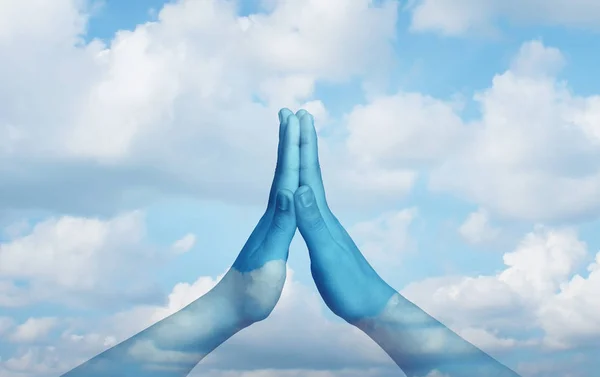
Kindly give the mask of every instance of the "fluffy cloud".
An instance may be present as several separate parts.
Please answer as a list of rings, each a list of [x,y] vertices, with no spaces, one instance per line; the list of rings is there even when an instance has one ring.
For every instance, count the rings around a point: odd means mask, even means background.
[[[191,249],[192,249],[196,242],[196,237],[194,234],[190,233],[191,234],[186,234],[185,236],[178,240],[172,245],[172,249],[177,253],[183,253],[187,252]]]
[[[476,211],[468,215],[464,223],[460,226],[458,230],[461,236],[468,242],[472,244],[478,244],[496,239],[500,235],[500,230],[490,225],[489,215],[485,209],[481,208]]]
[[[354,108],[347,117],[347,125],[349,133],[347,143],[348,151],[362,164],[388,168],[392,167],[417,168],[443,157],[454,148],[462,130],[462,121],[456,113],[457,105],[415,93],[401,93],[392,96],[376,98],[367,105],[361,105]]]
[[[568,281],[564,282],[559,293],[546,302],[539,312],[541,323],[547,334],[547,343],[552,346],[563,348],[568,348],[580,344],[595,344],[600,336],[600,321],[597,315],[600,308],[600,255],[600,251],[594,260],[587,268],[587,276],[575,275]]]
[[[104,305],[113,302],[117,298],[124,300],[147,300],[157,293],[145,274],[157,266],[160,256],[155,250],[145,243],[145,231],[144,216],[140,211],[122,214],[107,220],[66,216],[47,219],[36,224],[27,234],[0,244],[0,305],[5,306],[19,306],[47,300],[58,301],[69,304]],[[25,286],[14,285],[14,281],[27,281]],[[140,267],[132,271],[129,267],[132,263]]]
[[[418,214],[416,207],[402,210],[384,213],[372,220],[357,223],[350,229],[350,233],[355,240],[362,253],[365,255],[378,271],[385,267],[396,267],[402,261],[401,254],[414,247],[413,242],[409,234],[410,227]]]
[[[458,277],[434,278],[408,285],[403,292],[411,300],[447,324],[473,343],[485,349],[497,350],[518,346],[528,346],[540,344],[550,348],[572,348],[597,340],[600,336],[600,327],[594,314],[600,304],[597,293],[598,265],[600,254],[596,255],[596,260],[589,265],[587,277],[579,275],[580,266],[589,256],[586,246],[572,229],[550,229],[539,226],[532,232],[526,235],[514,251],[504,254],[505,268],[494,275],[482,275],[474,277]],[[543,336],[529,334],[540,330]]]
[[[598,96],[582,97],[572,94],[564,83],[557,80],[554,75],[564,59],[558,50],[546,47],[536,40],[523,45],[509,70],[494,78],[492,87],[478,94],[475,98],[483,110],[482,118],[470,125],[472,132],[460,152],[450,156],[432,173],[432,188],[449,190],[475,201],[502,215],[536,221],[551,220],[565,220],[590,216],[597,216],[600,203],[597,193],[600,188],[600,169],[596,162],[600,155],[600,143],[597,119],[600,113],[600,100]]]
[[[600,157],[600,131],[597,120],[600,116],[600,96],[583,97],[572,93],[564,82],[558,80],[556,75],[564,64],[564,58],[558,49],[544,46],[540,41],[531,41],[523,44],[507,71],[494,77],[491,87],[476,94],[474,99],[481,109],[481,118],[467,122],[461,119],[459,106],[454,102],[428,98],[418,94],[399,93],[392,96],[375,98],[367,104],[355,107],[348,115],[348,130],[347,147],[354,166],[376,167],[393,181],[400,170],[413,181],[405,180],[410,188],[419,173],[427,173],[431,190],[450,192],[461,198],[481,205],[492,213],[503,217],[537,221],[565,221],[597,216],[600,208],[600,169],[597,162]],[[401,192],[397,186],[391,187],[381,183],[379,189],[398,196]]]
[[[50,317],[43,318],[30,318],[22,324],[16,327],[16,328],[11,336],[11,340],[24,343],[37,341],[48,335],[48,334],[56,325],[59,319]]]
[[[395,1],[384,1],[374,6],[370,0],[337,1],[299,1],[273,2],[268,12],[239,17],[234,2],[211,0],[183,0],[168,4],[158,13],[156,22],[139,25],[132,31],[119,31],[108,46],[96,40],[85,44],[82,40],[88,14],[79,0],[63,0],[47,10],[42,1],[2,2],[0,12],[6,20],[0,32],[0,79],[3,83],[0,93],[0,151],[3,161],[1,170],[0,206],[10,208],[43,208],[73,212],[111,213],[116,207],[139,206],[153,196],[165,193],[183,193],[240,201],[255,201],[268,184],[276,151],[277,127],[276,111],[282,106],[299,107],[305,103],[324,121],[328,114],[322,103],[312,97],[317,82],[342,82],[358,76],[368,79],[370,71],[382,70],[393,55],[390,42],[394,35],[397,14]],[[38,9],[35,17],[25,17],[31,7]]]
[[[31,375],[38,376],[48,376],[55,375],[56,371],[65,367],[65,363],[62,360],[64,356],[59,353],[54,347],[50,346],[44,347],[37,346],[28,348],[16,355],[0,362],[0,372],[2,376],[15,377]]]
[[[407,7],[412,16],[411,29],[415,31],[433,31],[448,35],[461,35],[470,32],[496,32],[496,21],[503,18],[516,22],[526,22],[581,27],[596,28],[600,19],[600,6],[597,2],[584,0],[567,2],[556,0],[545,1],[535,0],[518,1],[514,0],[504,1],[500,0],[412,0]]]

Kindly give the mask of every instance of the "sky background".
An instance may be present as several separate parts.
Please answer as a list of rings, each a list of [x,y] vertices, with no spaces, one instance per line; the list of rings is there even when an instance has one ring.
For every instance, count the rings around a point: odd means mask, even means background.
[[[448,326],[526,377],[593,377],[600,373],[600,144],[600,1],[532,0],[260,0],[254,1],[196,0],[164,1],[0,0],[0,377],[55,377],[176,310],[208,291],[230,266],[263,212],[275,164],[279,108],[306,109],[315,114],[324,180],[331,207],[373,266],[388,283]],[[213,377],[383,377],[400,375],[394,363],[369,338],[334,317],[321,301],[311,279],[306,248],[298,233],[292,244],[288,278],[281,301],[269,319],[241,332],[202,361],[192,374]]]

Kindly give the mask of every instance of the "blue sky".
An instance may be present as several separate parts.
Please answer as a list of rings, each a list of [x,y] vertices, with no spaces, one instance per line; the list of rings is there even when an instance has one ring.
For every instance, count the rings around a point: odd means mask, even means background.
[[[333,209],[371,263],[386,281],[460,334],[526,376],[595,376],[600,335],[600,258],[593,262],[600,250],[600,77],[594,69],[600,65],[600,6],[583,2],[565,8],[561,2],[413,0],[255,1],[191,0],[90,2],[14,0],[0,4],[0,227],[0,376],[55,376],[205,293],[230,266],[261,215],[271,179],[277,140],[277,109],[305,107],[314,114],[319,132],[324,181]],[[389,376],[397,371],[381,350],[337,320],[320,301],[311,279],[307,252],[298,234],[292,244],[289,266],[293,272],[274,317],[238,335],[200,364],[195,373],[211,376]]]

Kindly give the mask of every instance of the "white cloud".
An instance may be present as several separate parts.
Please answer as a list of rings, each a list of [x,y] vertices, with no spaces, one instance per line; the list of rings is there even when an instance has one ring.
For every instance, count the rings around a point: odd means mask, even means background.
[[[84,28],[87,18],[83,13],[85,2],[77,0],[58,0],[50,4],[42,0],[27,0],[29,1],[9,2],[5,1],[0,4],[0,44],[13,44],[18,37],[23,40],[32,41],[43,38],[60,43],[73,43],[76,36]],[[37,11],[29,17],[22,16],[34,7]]]
[[[600,18],[600,6],[596,1],[584,0],[567,2],[560,0],[552,0],[548,1],[532,0],[519,1],[515,0],[414,0],[409,3],[408,8],[412,14],[411,27],[412,31],[434,31],[446,35],[460,35],[477,32],[495,32],[497,27],[496,23],[501,19],[508,19],[513,22],[561,25],[596,29]]]
[[[173,251],[177,253],[185,253],[192,249],[194,246],[196,242],[196,235],[191,233],[190,233],[188,234],[187,234],[183,237],[175,242],[172,246]]]
[[[412,240],[409,235],[409,229],[418,214],[417,208],[409,208],[404,210],[387,212],[371,220],[357,223],[349,230],[361,251],[366,257],[376,265],[385,266],[397,266],[402,260],[402,254],[414,246]]]
[[[597,282],[597,262],[589,264],[587,278],[576,273],[588,255],[586,246],[572,229],[552,229],[537,227],[534,231],[526,235],[514,251],[504,254],[505,268],[494,275],[483,275],[475,277],[433,278],[408,285],[402,292],[411,300],[483,349],[497,350],[517,346],[529,346],[542,344],[548,347],[572,348],[600,338],[600,327],[594,315],[600,304],[595,293]],[[541,330],[542,336],[530,335],[531,330]],[[521,330],[521,335],[513,337],[505,334],[514,334]]]
[[[521,362],[516,370],[518,373],[524,377],[541,377],[550,376],[573,377],[585,377],[589,376],[589,369],[581,368],[578,367],[590,362],[590,357],[581,353],[577,353],[569,357],[559,357],[549,358],[543,361],[537,360],[529,360]]]
[[[347,167],[342,171],[347,177],[355,176],[355,183],[374,186],[369,189],[379,201],[389,203],[412,188],[419,174],[427,175],[431,190],[449,192],[485,208],[493,214],[508,218],[534,221],[565,221],[597,216],[600,206],[600,169],[596,162],[600,156],[600,129],[596,120],[600,118],[600,96],[583,97],[572,93],[564,83],[556,78],[556,74],[564,64],[564,58],[558,49],[544,46],[541,41],[530,41],[522,45],[507,71],[494,77],[491,87],[476,94],[474,98],[481,111],[481,118],[466,122],[459,117],[461,107],[455,101],[443,101],[416,94],[399,93],[391,96],[374,98],[368,104],[355,107],[348,115],[347,157],[338,158]],[[370,172],[377,177],[368,177],[362,172]],[[340,149],[335,156],[344,156]]]
[[[544,47],[538,40],[523,45],[513,64],[513,68],[494,78],[492,87],[475,96],[483,112],[482,118],[470,126],[472,132],[460,152],[450,156],[432,173],[431,188],[449,190],[484,206],[494,212],[510,217],[536,221],[563,220],[597,215],[600,205],[597,193],[600,188],[600,170],[596,162],[600,154],[597,124],[593,121],[600,112],[598,97],[580,97],[571,93],[563,83],[557,81],[551,74],[562,58],[555,49]],[[538,68],[538,73],[532,76],[530,72],[535,71],[534,66]]]
[[[141,212],[130,212],[107,220],[66,216],[55,218],[49,218],[36,224],[29,233],[18,238],[0,244],[0,278],[7,282],[0,291],[1,305],[10,306],[17,306],[34,303],[41,300],[48,300],[70,303],[84,302],[88,305],[107,304],[113,299],[127,296],[132,300],[147,299],[152,292],[153,286],[144,276],[156,262],[158,255],[145,242],[145,230],[144,217]],[[9,282],[15,279],[27,280],[27,287],[19,287]],[[139,267],[134,272],[128,267],[132,263]],[[132,273],[138,279],[132,280]]]
[[[32,343],[41,340],[48,335],[51,330],[57,325],[59,319],[51,317],[44,317],[40,318],[30,318],[22,324],[17,326],[11,336],[11,340],[21,343]]]
[[[456,113],[453,105],[430,97],[415,93],[399,93],[395,95],[376,98],[366,106],[356,106],[347,117],[347,125],[349,133],[347,144],[348,150],[361,164],[386,168],[408,168],[421,167],[446,155],[455,146],[462,131],[462,121]]]
[[[474,98],[481,107],[482,117],[467,124],[458,116],[462,106],[454,101],[443,101],[412,93],[399,93],[391,96],[375,97],[369,103],[355,107],[346,117],[348,135],[345,148],[324,149],[324,167],[329,162],[329,155],[336,156],[333,191],[338,195],[335,185],[345,181],[353,183],[346,191],[351,190],[356,198],[361,189],[368,189],[379,202],[396,200],[411,189],[420,173],[429,172],[431,189],[449,191],[485,207],[493,213],[515,218],[538,221],[571,219],[594,215],[600,207],[600,201],[595,193],[600,189],[600,170],[594,162],[600,157],[600,132],[595,121],[600,113],[600,101],[596,96],[582,97],[574,95],[554,76],[564,64],[564,58],[558,49],[547,47],[537,40],[523,44],[507,72],[494,77],[492,87],[477,94]]]
[[[41,347],[40,345],[35,347],[30,347],[7,359],[0,362],[0,371],[3,376],[11,377],[16,376],[42,376],[53,375],[57,370],[61,370],[65,365],[63,358],[54,347],[50,346]]]
[[[478,244],[494,240],[499,236],[500,230],[490,225],[489,215],[485,209],[479,208],[476,212],[470,213],[464,222],[459,228],[458,230],[461,236],[468,242],[472,244]]]
[[[551,346],[562,348],[571,348],[579,344],[596,344],[600,335],[600,321],[597,314],[600,309],[600,251],[596,256],[595,261],[587,267],[587,276],[575,275],[569,280],[561,284],[560,292],[545,303],[539,310],[540,321],[547,334],[546,342]]]
[[[0,206],[20,208],[38,207],[84,213],[93,212],[110,214],[118,207],[140,207],[152,197],[167,192],[188,194],[237,201],[255,201],[268,185],[275,156],[277,133],[276,111],[283,106],[295,108],[305,104],[324,122],[328,110],[313,96],[316,82],[343,82],[357,76],[366,77],[384,67],[393,56],[390,40],[394,39],[397,3],[389,0],[373,5],[370,0],[337,1],[297,1],[275,2],[270,12],[238,17],[233,2],[213,0],[184,0],[166,5],[158,14],[157,21],[139,25],[132,31],[119,31],[107,46],[97,41],[86,44],[75,41],[85,28],[86,13],[77,0],[63,0],[35,22],[35,32],[27,29],[30,22],[17,21],[23,13],[17,7],[35,7],[39,1],[29,0],[15,5],[1,4],[0,13],[10,15],[12,22],[3,24],[0,75],[3,85],[0,91],[0,140],[0,154],[5,162],[0,189]]]

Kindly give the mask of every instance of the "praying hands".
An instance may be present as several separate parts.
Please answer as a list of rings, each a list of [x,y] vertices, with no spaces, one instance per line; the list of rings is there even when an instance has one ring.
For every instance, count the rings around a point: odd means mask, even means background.
[[[276,168],[266,210],[228,272],[213,289],[184,308],[66,373],[63,377],[184,377],[208,354],[239,331],[257,322],[267,319],[279,300],[285,281],[289,247],[297,227],[306,243],[311,261],[311,272],[319,292],[328,308],[345,321],[363,331],[385,351],[408,377],[448,376],[453,377],[518,377],[517,374],[462,338],[405,298],[385,282],[370,265],[328,206],[319,163],[317,136],[312,115],[304,110],[295,113],[283,108],[279,113],[279,142]],[[206,323],[217,324],[206,329]]]

